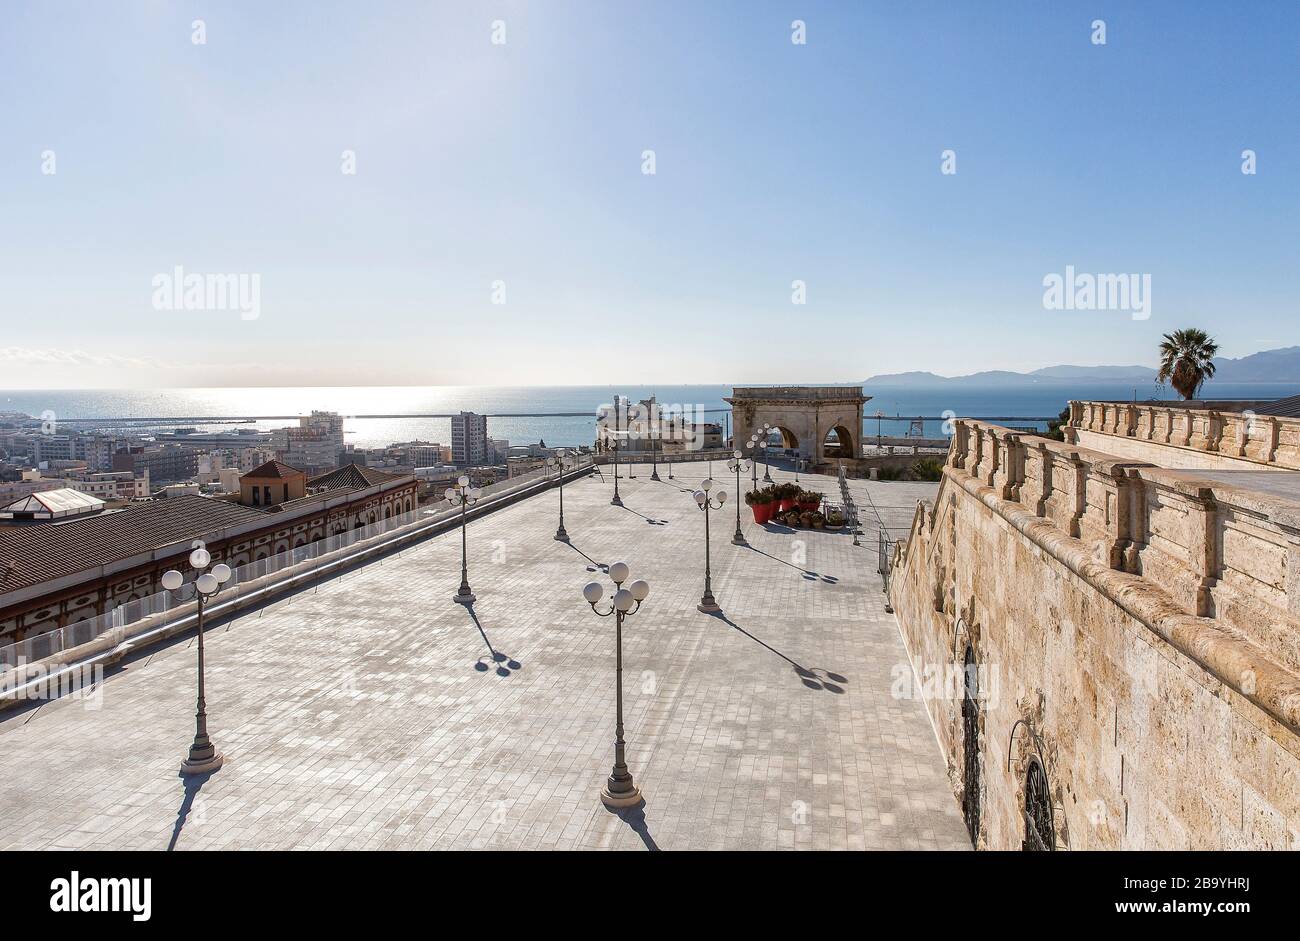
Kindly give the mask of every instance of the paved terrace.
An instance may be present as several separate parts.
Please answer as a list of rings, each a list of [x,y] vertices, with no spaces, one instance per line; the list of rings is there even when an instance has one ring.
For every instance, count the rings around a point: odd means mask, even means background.
[[[644,465],[620,485],[627,508],[612,507],[610,472],[566,486],[566,522],[574,544],[555,543],[556,494],[550,491],[470,525],[470,576],[479,599],[472,613],[451,601],[459,579],[459,535],[437,537],[258,611],[210,627],[207,645],[210,729],[227,760],[221,771],[187,785],[176,773],[193,735],[194,636],[125,662],[106,677],[99,705],[69,697],[0,717],[0,848],[298,848],[945,849],[970,848],[922,703],[891,696],[892,668],[907,661],[893,617],[883,613],[869,495],[890,526],[907,527],[917,497],[932,494],[935,485],[853,482],[867,534],[855,548],[848,534],[746,528],[754,549],[732,547],[733,504],[712,515],[714,587],[726,619],[702,614],[703,520],[683,484],[697,485],[704,465],[694,465],[675,481],[652,482]],[[643,810],[611,814],[597,798],[613,757],[613,622],[594,616],[579,594],[596,567],[622,558],[653,585],[652,595],[624,630],[628,763],[647,799]],[[837,483],[813,478],[835,500]],[[806,542],[806,560],[794,555],[796,539]]]

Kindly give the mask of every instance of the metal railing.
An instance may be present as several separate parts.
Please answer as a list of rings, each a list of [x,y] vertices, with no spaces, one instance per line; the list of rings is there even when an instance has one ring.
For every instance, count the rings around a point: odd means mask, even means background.
[[[358,543],[411,526],[413,531],[435,526],[455,517],[460,511],[442,500],[399,515],[326,537],[232,568],[232,577],[221,592],[223,597],[235,597],[239,586],[309,562],[326,561],[332,556]],[[88,643],[110,631],[190,603],[189,599],[180,601],[175,599],[176,593],[162,591],[118,605],[109,612],[21,640],[0,648],[0,674]],[[552,470],[546,467],[483,487],[483,500],[499,499],[554,475]],[[578,462],[566,475],[571,476],[591,465],[591,455],[577,455]]]

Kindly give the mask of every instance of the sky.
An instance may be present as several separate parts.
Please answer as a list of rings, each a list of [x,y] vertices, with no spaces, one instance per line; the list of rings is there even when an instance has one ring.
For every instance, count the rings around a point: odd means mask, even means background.
[[[1292,0],[1237,2],[666,2],[127,2],[7,2],[0,40],[0,389],[201,386],[841,382],[914,369],[949,375],[1060,364],[1154,364],[1161,333],[1189,325],[1209,330],[1229,357],[1300,342],[1300,5]],[[1123,310],[1048,309],[1043,279],[1074,272],[1150,276],[1149,318]],[[179,265],[183,277],[242,276],[246,303],[167,290]],[[1255,152],[1255,173],[1242,173],[1244,150]]]

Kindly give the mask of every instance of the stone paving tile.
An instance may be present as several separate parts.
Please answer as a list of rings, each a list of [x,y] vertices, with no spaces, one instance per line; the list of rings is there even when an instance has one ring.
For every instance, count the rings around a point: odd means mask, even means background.
[[[0,723],[0,848],[276,848],[389,849],[433,848],[793,849],[970,848],[922,705],[891,698],[891,670],[906,660],[895,621],[883,612],[869,493],[887,526],[907,527],[917,498],[933,495],[934,485],[853,482],[867,533],[856,548],[845,533],[770,531],[744,523],[753,548],[733,547],[734,503],[712,515],[714,589],[725,617],[697,612],[703,579],[703,517],[689,496],[704,468],[675,466],[676,480],[651,481],[647,466],[619,483],[627,508],[610,506],[611,478],[588,477],[565,488],[566,521],[573,545],[554,542],[555,493],[541,495],[470,524],[470,579],[479,599],[471,612],[450,601],[459,579],[459,534],[434,538],[262,610],[211,628],[207,639],[210,730],[228,763],[189,791],[176,772],[193,733],[194,645],[192,636],[128,663],[105,679],[101,706],[69,699],[6,715]],[[629,765],[647,798],[643,809],[614,816],[597,796],[613,758],[613,622],[594,616],[579,595],[582,585],[621,557],[653,585],[650,599],[624,626],[625,706]],[[834,478],[810,478],[836,500]]]

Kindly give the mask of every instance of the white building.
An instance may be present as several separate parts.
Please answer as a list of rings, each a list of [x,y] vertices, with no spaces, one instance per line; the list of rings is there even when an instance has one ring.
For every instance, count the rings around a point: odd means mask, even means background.
[[[310,415],[301,417],[299,426],[274,429],[271,434],[271,447],[275,452],[276,460],[304,471],[309,475],[325,474],[339,466],[339,455],[345,450],[344,439],[344,419],[339,413],[314,411]]]
[[[132,471],[124,471],[97,473],[86,473],[65,479],[64,483],[67,487],[96,497],[105,501],[127,501],[147,498],[150,494],[150,483],[149,472],[147,467],[138,478]]]
[[[488,453],[489,445],[486,416],[463,411],[451,419],[452,435],[452,460],[454,464],[464,467],[481,465],[492,462],[493,455]]]

